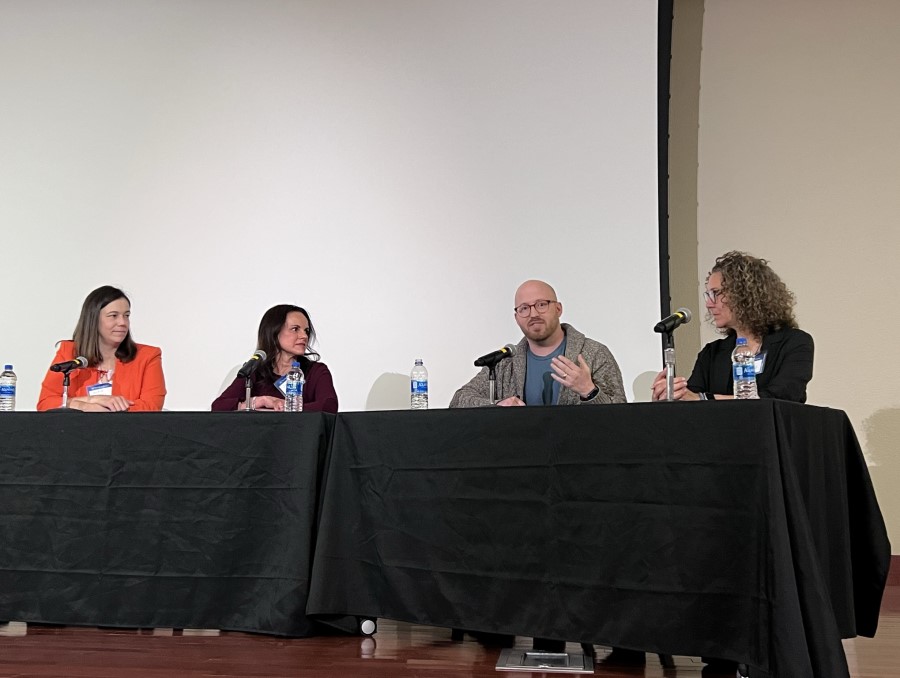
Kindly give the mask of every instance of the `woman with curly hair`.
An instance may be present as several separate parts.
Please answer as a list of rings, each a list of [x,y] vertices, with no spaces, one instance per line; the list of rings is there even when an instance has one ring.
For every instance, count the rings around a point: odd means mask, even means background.
[[[731,355],[738,338],[745,338],[756,356],[757,386],[760,397],[777,398],[801,403],[806,401],[806,387],[813,374],[814,343],[811,336],[798,328],[793,311],[795,297],[765,260],[736,250],[718,257],[707,278],[705,296],[708,314],[718,331],[727,336],[704,346],[699,354],[690,378],[676,377],[674,384],[675,399],[684,400],[733,399],[733,385]],[[658,374],[653,385],[653,400],[665,399],[666,388],[665,371]]]

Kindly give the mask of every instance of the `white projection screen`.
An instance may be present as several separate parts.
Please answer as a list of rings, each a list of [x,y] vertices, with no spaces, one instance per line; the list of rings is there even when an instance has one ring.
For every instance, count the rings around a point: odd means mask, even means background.
[[[17,410],[33,410],[57,341],[71,337],[85,295],[102,284],[118,285],[131,296],[134,340],[162,347],[170,410],[207,410],[230,373],[253,352],[259,318],[272,304],[291,303],[308,308],[318,335],[318,349],[334,375],[342,411],[408,407],[408,372],[420,356],[430,371],[431,407],[446,407],[455,389],[475,374],[474,358],[521,337],[512,312],[514,290],[524,279],[541,278],[553,283],[564,306],[563,320],[609,346],[621,366],[629,400],[636,377],[659,367],[659,338],[650,331],[660,310],[657,160],[657,0],[0,0],[0,203],[2,261],[0,361],[14,364],[19,377]]]

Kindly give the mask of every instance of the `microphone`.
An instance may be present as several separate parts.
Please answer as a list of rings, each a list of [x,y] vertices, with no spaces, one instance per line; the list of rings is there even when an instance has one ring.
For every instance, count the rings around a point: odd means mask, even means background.
[[[86,357],[80,356],[73,359],[74,360],[65,361],[51,365],[50,371],[67,373],[73,370],[87,367],[89,363]]]
[[[266,352],[261,349],[257,349],[250,358],[240,369],[237,374],[238,377],[246,379],[252,374],[262,361],[264,361],[267,357]]]
[[[477,359],[474,363],[475,367],[493,366],[504,359],[514,356],[516,352],[516,346],[513,344],[508,344],[500,349],[487,354]]]
[[[658,333],[670,333],[680,325],[689,323],[692,317],[691,310],[681,307],[674,313],[658,322],[654,327],[654,331]]]

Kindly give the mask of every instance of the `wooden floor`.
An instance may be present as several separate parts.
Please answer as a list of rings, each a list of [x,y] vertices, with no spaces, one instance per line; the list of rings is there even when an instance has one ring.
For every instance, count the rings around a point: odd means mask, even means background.
[[[202,636],[68,627],[28,627],[25,636],[0,636],[0,678],[120,678],[127,675],[143,678],[273,677],[362,678],[406,678],[516,676],[551,676],[560,674],[495,672],[499,649],[484,647],[467,636],[464,642],[451,642],[449,630],[380,620],[377,634],[372,637],[321,637],[292,640],[236,633],[207,637]],[[900,586],[887,587],[878,634],[874,639],[859,638],[844,642],[853,678],[895,678],[900,675]],[[602,664],[608,648],[599,647],[595,676],[618,677],[702,678],[711,675],[697,658],[675,657],[676,668],[664,670],[655,656],[648,654],[646,667],[615,667]],[[530,647],[529,639],[517,638],[517,646]],[[569,652],[580,648],[570,643]]]

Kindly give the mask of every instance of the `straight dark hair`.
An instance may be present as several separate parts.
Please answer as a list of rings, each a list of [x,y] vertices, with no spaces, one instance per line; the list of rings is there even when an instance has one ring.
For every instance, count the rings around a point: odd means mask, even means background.
[[[299,312],[306,318],[309,324],[309,332],[305,356],[293,356],[301,363],[302,369],[307,370],[310,363],[320,360],[320,355],[311,347],[316,340],[316,333],[309,315],[305,309],[296,305],[282,304],[271,308],[265,312],[259,324],[257,346],[266,352],[267,358],[264,364],[260,366],[259,371],[268,380],[273,380],[275,376],[275,368],[278,355],[281,351],[278,341],[278,336],[284,326],[288,314],[292,312]]]
[[[73,334],[75,356],[83,356],[87,358],[91,367],[102,363],[103,357],[100,351],[99,328],[100,311],[109,304],[120,299],[125,299],[128,303],[130,309],[130,300],[122,290],[111,286],[103,286],[91,292],[84,301],[79,319]],[[116,351],[116,358],[125,363],[132,361],[136,356],[137,348],[131,336],[130,329]]]

